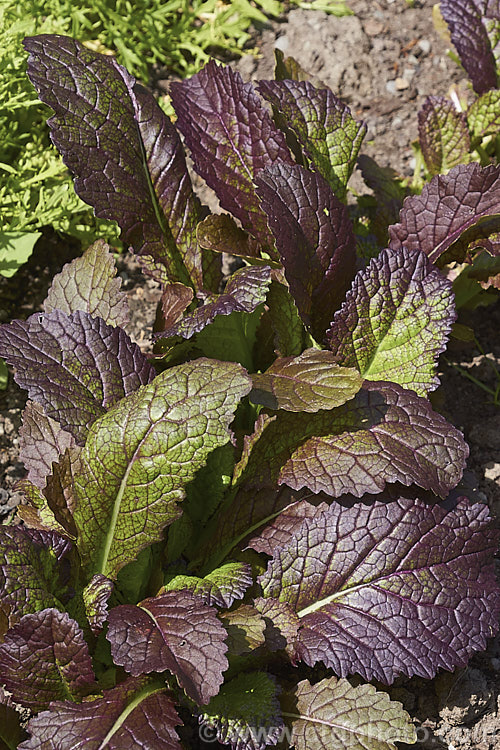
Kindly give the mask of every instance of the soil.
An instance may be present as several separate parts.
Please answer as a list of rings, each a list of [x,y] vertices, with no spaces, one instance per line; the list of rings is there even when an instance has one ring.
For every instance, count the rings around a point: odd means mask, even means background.
[[[403,0],[349,0],[355,16],[339,18],[316,11],[292,9],[280,21],[260,28],[256,40],[261,52],[257,60],[248,54],[232,64],[247,80],[272,77],[275,47],[296,58],[302,67],[331,87],[351,108],[354,115],[368,124],[368,134],[361,152],[371,155],[381,166],[390,166],[403,175],[412,174],[414,160],[411,142],[417,138],[417,112],[428,94],[446,94],[451,82],[471,97],[464,72],[447,56],[448,45],[435,31],[432,24],[432,0],[411,3]],[[500,390],[500,299],[495,305],[460,314],[460,321],[474,330],[477,340],[470,344],[452,341],[440,364],[441,386],[433,396],[434,406],[463,431],[470,446],[470,457],[463,483],[468,495],[489,504],[494,515],[500,518],[500,410],[490,391]],[[390,690],[392,697],[402,702],[418,726],[418,747],[424,750],[493,750],[500,746],[500,638],[491,639],[487,651],[475,655],[467,668],[450,673],[441,672],[434,681],[399,679]],[[0,323],[39,311],[53,275],[80,251],[74,244],[63,242],[48,230],[29,261],[12,279],[0,279]],[[25,474],[18,457],[17,434],[26,397],[10,378],[7,390],[0,393],[0,519],[11,523],[20,497],[14,483]],[[155,282],[143,277],[135,260],[127,252],[118,258],[119,272],[133,312],[129,334],[146,350],[160,292]],[[352,184],[357,191],[365,191],[359,175],[354,174]],[[481,382],[482,388],[465,377],[464,372]]]

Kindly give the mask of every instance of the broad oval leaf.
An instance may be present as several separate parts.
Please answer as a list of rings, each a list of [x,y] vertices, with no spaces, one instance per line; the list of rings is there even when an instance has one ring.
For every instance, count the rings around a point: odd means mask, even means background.
[[[109,325],[125,327],[129,320],[129,314],[127,296],[124,292],[120,291],[121,279],[116,277],[116,268],[108,245],[102,240],[97,240],[82,255],[63,267],[62,271],[54,277],[46,299],[43,305],[45,313],[58,309],[68,314],[81,310],[101,319]]]
[[[439,668],[450,670],[466,664],[471,653],[484,648],[487,639],[497,631],[500,608],[500,591],[495,580],[493,561],[499,534],[493,526],[487,507],[461,499],[449,511],[438,505],[430,506],[422,501],[402,498],[394,502],[344,508],[334,502],[328,509],[319,509],[314,518],[306,518],[286,546],[276,548],[265,574],[259,578],[265,596],[287,602],[298,616],[301,624],[295,645],[297,656],[311,665],[321,660],[341,676],[358,673],[368,679],[378,679],[390,684],[398,674],[433,677]]]
[[[348,492],[360,498],[364,493],[377,494],[389,483],[399,482],[407,486],[413,483],[444,498],[460,479],[469,452],[461,434],[440,415],[432,410],[428,401],[393,383],[366,381],[354,399],[333,410],[305,416],[279,411],[276,417],[268,419],[250,451],[247,465],[241,473],[240,484],[244,487],[272,487],[275,483],[284,484],[296,490],[305,487],[315,493],[324,492],[334,498]]]
[[[47,415],[60,423],[62,427],[73,435],[77,443],[82,445],[85,441],[90,425],[112,405],[144,384],[152,380],[156,372],[139,349],[122,329],[111,326],[83,311],[77,311],[69,315],[57,309],[50,313],[32,315],[25,321],[16,320],[0,328],[0,352],[7,362],[16,368],[15,381],[29,392],[29,396],[43,407]]]
[[[278,81],[259,81],[258,91],[271,103],[282,119],[284,127],[292,130],[314,169],[318,171],[329,184],[338,199],[345,201],[347,183],[354,167],[356,158],[367,129],[365,123],[359,123],[352,117],[350,109],[327,88],[318,88],[308,81],[287,80]]]
[[[199,704],[206,704],[218,692],[223,680],[223,673],[228,667],[225,639],[228,634],[217,617],[216,610],[205,603],[201,598],[185,590],[169,592],[143,600],[139,605],[120,605],[109,612],[107,638],[110,643],[113,660],[134,676],[152,672],[161,672],[168,670],[177,676],[178,682],[192,700]]]
[[[338,748],[344,750],[397,750],[396,742],[414,743],[418,737],[407,713],[399,702],[391,701],[386,693],[380,692],[372,685],[361,685],[354,687],[345,679],[337,679],[333,677],[324,679],[312,686],[307,679],[299,682],[294,692],[286,696],[283,701],[284,709],[283,716],[292,727],[290,740],[296,750],[331,750]]]
[[[251,672],[240,675],[223,686],[219,692],[200,715],[200,737],[207,741],[211,741],[211,730],[215,739],[224,745],[230,745],[233,750],[263,750],[267,747],[276,745],[283,736],[284,726],[278,696],[280,689],[271,675],[261,672]]]
[[[227,67],[222,67],[212,60],[197,74],[185,81],[173,83],[170,90],[173,105],[178,118],[176,124],[184,136],[191,153],[196,170],[216,193],[222,207],[240,220],[243,227],[270,251],[273,243],[269,231],[265,214],[262,210],[255,192],[254,177],[264,168],[276,162],[292,165],[293,161],[287,146],[284,134],[276,128],[270,115],[250,83],[245,85],[240,75]]]
[[[51,705],[50,710],[42,712],[30,720],[27,728],[32,737],[19,745],[19,750],[60,750],[67,747],[76,750],[121,750],[132,747],[144,750],[183,750],[175,728],[182,724],[175,708],[172,696],[166,691],[163,683],[155,683],[140,679],[131,678],[110,690],[104,691],[103,696],[80,704],[56,701]]]
[[[53,700],[69,699],[78,702],[91,693],[98,690],[92,666],[89,650],[82,631],[76,622],[66,613],[50,608],[31,614],[24,615],[18,623],[6,633],[4,642],[0,646],[0,669],[1,681],[12,695],[14,701],[35,712],[46,709]]]
[[[297,357],[278,358],[265,373],[252,376],[253,389],[249,397],[255,403],[260,403],[272,409],[281,409],[294,412],[308,412],[313,413],[323,409],[331,409],[344,403],[355,396],[362,384],[362,379],[357,370],[350,367],[340,367],[331,353],[310,348]]]
[[[47,416],[41,405],[35,402],[28,401],[22,416],[22,424],[19,431],[20,452],[19,456],[28,472],[27,479],[40,489],[46,485],[47,477],[51,472],[53,462],[57,462],[67,448],[72,448],[76,445],[74,437],[62,428],[59,423]]]
[[[447,175],[437,175],[423,189],[421,195],[411,196],[404,201],[399,223],[389,227],[390,248],[395,250],[404,246],[410,250],[423,250],[432,262],[436,262],[441,255],[452,246],[458,251],[464,251],[468,244],[467,235],[461,239],[462,235],[474,227],[484,238],[498,229],[498,216],[500,212],[500,166],[491,165],[482,169],[478,163],[455,166]],[[487,223],[482,227],[481,222],[492,217],[495,219],[493,228]]]
[[[432,175],[446,173],[450,168],[470,161],[470,137],[466,119],[464,113],[457,111],[453,103],[444,97],[428,96],[418,114],[418,128],[420,145],[428,171]]]
[[[358,273],[342,307],[336,314],[327,335],[328,343],[338,361],[344,366],[357,368],[364,379],[392,381],[412,390],[422,396],[438,387],[440,381],[435,374],[438,356],[443,351],[456,316],[451,283],[431,264],[424,253],[404,248],[396,250],[383,250],[377,258],[372,260],[367,268]]]
[[[56,35],[42,35],[25,39],[24,44],[29,53],[28,74],[42,101],[53,109],[56,114],[48,120],[53,140],[67,165],[75,176],[75,190],[82,199],[94,207],[97,217],[116,220],[123,233],[123,238],[138,254],[150,256],[166,266],[168,277],[173,281],[188,280],[184,264],[196,286],[202,288],[201,258],[196,239],[196,225],[203,217],[203,212],[193,192],[179,136],[169,119],[162,111],[151,94],[143,87],[112,57],[100,54],[68,37]]]
[[[157,376],[154,381],[129,396],[93,425],[81,455],[81,469],[75,480],[75,490],[78,502],[74,517],[78,532],[78,547],[83,563],[92,574],[99,573],[113,579],[121,567],[135,558],[140,550],[162,538],[163,528],[174,521],[181,513],[176,503],[185,497],[185,486],[205,463],[209,452],[230,440],[229,426],[240,399],[250,391],[250,380],[241,366],[207,359],[199,359],[170,369]]]
[[[255,181],[263,209],[267,214],[285,272],[285,276],[301,317],[316,339],[321,342],[334,313],[342,301],[355,272],[355,239],[347,208],[336,198],[328,184],[318,172],[313,173],[298,165],[279,163],[260,172]]]
[[[497,34],[500,9],[498,0],[441,0],[439,7],[442,15],[448,25],[452,41],[456,48],[462,64],[470,78],[475,92],[481,94],[488,90],[497,87],[497,67],[495,53],[492,43]]]

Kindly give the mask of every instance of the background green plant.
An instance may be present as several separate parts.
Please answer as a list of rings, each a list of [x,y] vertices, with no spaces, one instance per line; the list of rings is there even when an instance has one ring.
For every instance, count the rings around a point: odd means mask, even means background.
[[[86,246],[99,236],[117,245],[118,233],[113,222],[96,220],[91,209],[75,195],[70,175],[49,140],[46,120],[50,111],[39,102],[25,74],[26,56],[21,43],[24,37],[42,33],[57,33],[70,35],[101,51],[108,50],[139,79],[147,83],[153,66],[167,67],[170,72],[183,76],[191,75],[207,61],[210,53],[241,54],[250,39],[251,24],[263,23],[282,12],[285,5],[277,0],[238,0],[231,2],[214,0],[78,0],[2,0],[0,13],[0,275],[11,276],[27,260],[39,236],[39,229],[50,224],[56,231],[79,238]],[[292,0],[298,7],[307,7],[341,15],[348,12],[343,0],[315,0],[311,2]]]

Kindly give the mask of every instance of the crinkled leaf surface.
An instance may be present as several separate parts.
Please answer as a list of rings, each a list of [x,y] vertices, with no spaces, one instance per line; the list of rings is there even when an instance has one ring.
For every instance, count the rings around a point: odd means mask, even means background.
[[[246,590],[252,583],[251,567],[247,563],[237,562],[230,562],[212,571],[202,578],[194,576],[178,575],[173,578],[165,585],[164,591],[173,591],[187,589],[199,596],[209,605],[228,609],[237,600],[243,598]]]
[[[462,474],[468,450],[461,434],[440,415],[432,410],[427,400],[393,383],[366,383],[353,399],[337,409],[306,416],[284,412],[267,422],[251,451],[248,463],[240,481],[250,487],[270,487],[276,482],[297,490],[306,487],[315,493],[323,492],[335,498],[347,492],[359,498],[365,493],[375,494],[382,491],[387,483],[399,482],[406,486],[414,483],[443,497],[458,483]]]
[[[191,314],[184,316],[179,322],[157,335],[157,338],[167,337],[178,335],[188,339],[211,323],[217,315],[229,315],[233,312],[252,312],[265,301],[267,292],[271,281],[269,266],[251,266],[239,269],[230,277],[222,294],[208,296],[203,306],[199,307]]]
[[[263,523],[263,527],[258,530],[256,534],[252,535],[247,544],[247,546],[259,552],[272,556],[274,551],[278,547],[286,547],[292,539],[295,532],[301,525],[305,518],[314,518],[318,513],[326,508],[325,502],[315,506],[303,499],[291,504],[274,517]]]
[[[125,327],[129,320],[129,315],[127,295],[120,290],[122,280],[116,277],[116,267],[108,245],[102,240],[97,240],[85,252],[82,256],[65,265],[62,271],[54,277],[44,304],[44,310],[48,313],[58,309],[68,314],[81,310],[101,319],[109,325]]]
[[[184,312],[191,303],[193,299],[194,295],[192,288],[177,282],[166,285],[162,291],[161,306],[164,321],[167,329],[176,323],[181,319]]]
[[[201,726],[200,735],[209,738],[207,731],[212,728],[216,739],[224,745],[230,745],[233,750],[263,750],[267,747],[276,745],[282,736],[284,726],[278,697],[279,689],[273,678],[268,674],[261,672],[251,672],[240,675],[223,686],[218,695],[214,697],[199,718]]]
[[[304,328],[293,298],[284,284],[272,280],[267,299],[268,312],[270,323],[274,333],[274,351],[279,356],[286,357],[300,354],[303,349]]]
[[[228,647],[228,656],[239,656],[251,653],[265,643],[265,638],[266,622],[254,606],[246,604],[241,604],[237,608],[219,613],[219,618],[222,622],[227,632],[226,642]]]
[[[306,680],[299,682],[293,694],[285,696],[283,717],[292,725],[291,741],[296,750],[370,750],[396,750],[396,741],[412,744],[416,741],[416,733],[408,715],[399,702],[391,701],[386,693],[377,691],[373,685],[361,685],[354,687],[345,679],[338,679],[331,677],[312,685]]]
[[[52,108],[56,115],[48,120],[53,140],[75,177],[75,189],[83,200],[93,206],[97,217],[116,220],[123,233],[123,238],[137,253],[150,256],[164,264],[172,281],[184,281],[183,261],[196,286],[201,286],[201,258],[196,240],[196,225],[203,215],[198,199],[194,196],[179,136],[169,119],[161,110],[151,93],[135,82],[134,78],[110,56],[102,55],[66,36],[41,35],[24,40],[29,53],[28,74],[42,101]]]
[[[494,51],[494,41],[492,33],[495,29],[494,19],[498,22],[500,11],[498,0],[441,0],[440,5],[441,13],[449,28],[452,41],[458,52],[462,64],[471,80],[476,93],[481,94],[488,90],[497,87],[497,69]]]
[[[341,676],[358,673],[370,680],[374,678],[390,684],[398,673],[432,677],[440,667],[450,670],[465,665],[471,653],[484,647],[486,640],[497,631],[500,608],[500,591],[495,581],[493,559],[499,538],[485,505],[471,504],[464,497],[450,510],[416,500],[402,498],[394,502],[344,508],[334,503],[311,519],[305,519],[289,544],[277,548],[265,574],[259,579],[266,597],[273,597],[290,604],[301,620],[297,648],[300,658],[312,665],[321,660]]]
[[[68,614],[57,609],[49,608],[35,613],[24,615],[18,623],[6,633],[4,642],[0,646],[0,679],[12,696],[14,701],[36,712],[46,709],[53,700],[68,700],[79,701],[88,694],[97,690],[90,654],[82,631],[75,621],[70,618]]]
[[[243,83],[241,76],[228,67],[221,67],[211,60],[200,72],[187,80],[172,84],[170,91],[172,102],[178,118],[176,125],[184,136],[187,145],[191,152],[195,169],[215,191],[222,207],[240,220],[243,228],[254,236],[263,246],[272,246],[266,219],[255,193],[254,179],[260,170],[276,162],[292,165],[293,161],[287,146],[284,134],[276,128],[269,113],[251,85]]]
[[[313,167],[324,177],[339,200],[345,200],[347,183],[354,167],[359,149],[366,132],[366,124],[357,122],[352,116],[350,109],[327,88],[318,89],[309,81],[284,80],[280,81],[260,81],[258,90],[282,116],[287,128],[292,130]]]
[[[466,119],[464,113],[457,111],[453,103],[445,97],[437,96],[428,96],[418,114],[418,124],[419,140],[426,166],[431,175],[444,173],[454,166],[470,161],[470,138]]]
[[[23,421],[19,430],[20,458],[28,472],[27,479],[39,488],[43,488],[52,469],[52,463],[57,461],[67,448],[71,448],[76,445],[74,437],[68,432],[62,429],[59,423],[47,416],[40,404],[29,400],[23,412]]]
[[[181,686],[190,698],[199,704],[206,704],[218,692],[223,680],[223,673],[228,667],[225,640],[227,633],[217,617],[216,610],[205,603],[201,598],[186,590],[168,592],[144,600],[138,605],[121,605],[110,611],[107,638],[110,642],[113,660],[134,676],[146,673],[169,671],[175,674]]]
[[[344,403],[355,396],[362,384],[362,379],[357,369],[338,366],[332,353],[325,350],[309,349],[297,357],[278,358],[265,373],[252,376],[253,388],[250,396],[253,403],[261,403],[272,409],[281,409],[294,412],[316,412],[323,409],[331,409]]]
[[[229,425],[240,399],[250,391],[250,379],[239,365],[212,360],[200,359],[169,369],[157,376],[153,382],[124,399],[104,417],[93,425],[81,456],[82,468],[75,481],[75,491],[79,502],[74,517],[78,532],[78,548],[84,564],[91,572],[114,578],[121,567],[135,558],[141,549],[161,539],[163,529],[181,514],[176,502],[184,498],[186,485],[205,462],[210,451],[230,440]]]
[[[167,693],[163,683],[152,683],[142,679],[130,678],[113,689],[105,691],[102,698],[79,704],[57,701],[52,704],[49,711],[45,711],[29,721],[28,728],[32,738],[19,745],[19,750],[60,750],[67,747],[76,750],[122,750],[129,748],[144,750],[182,750],[175,727],[182,724],[174,705],[171,695]]]
[[[58,310],[49,313],[32,315],[25,321],[16,320],[0,328],[0,352],[7,362],[16,368],[15,381],[29,392],[29,396],[43,407],[47,415],[60,423],[62,427],[73,435],[78,444],[84,443],[91,424],[111,406],[122,398],[153,379],[155,372],[139,349],[122,329],[111,326],[83,311],[77,311],[69,315]]]
[[[467,122],[472,134],[473,138],[482,138],[488,135],[497,134],[500,132],[500,90],[496,89],[487,92],[478,98],[472,103],[467,112]]]
[[[337,359],[344,366],[357,368],[364,379],[392,381],[412,390],[423,396],[440,385],[436,373],[438,355],[443,351],[456,316],[451,283],[430,263],[425,253],[401,247],[397,250],[383,250],[377,258],[372,260],[367,268],[358,273],[342,307],[336,314],[327,335],[328,343]]]
[[[423,189],[421,195],[408,197],[405,201],[401,211],[399,223],[389,227],[390,249],[398,249],[403,246],[411,250],[423,250],[433,263],[447,250],[452,246],[459,248],[467,247],[467,235],[461,236],[473,227],[481,233],[483,220],[500,215],[500,167],[492,165],[482,168],[477,163],[455,166],[447,175],[437,175]],[[494,229],[486,222],[483,236],[487,237]],[[498,221],[494,228],[498,231]]]
[[[84,589],[82,594],[85,611],[91,630],[96,635],[100,632],[108,617],[108,601],[114,589],[114,585],[111,580],[100,574],[96,574],[91,579]]]
[[[56,534],[31,530],[21,526],[4,526],[0,526],[0,614],[7,616],[10,627],[16,623],[22,615],[35,612],[50,607],[63,608],[60,599],[64,600],[67,596],[67,583],[68,569],[63,558],[70,552],[71,544]]]
[[[266,629],[266,645],[272,651],[286,650],[293,665],[297,664],[298,660],[296,652],[296,645],[300,622],[299,618],[295,611],[288,602],[272,598],[257,597],[253,602],[255,607],[272,626]]]
[[[335,311],[339,306],[354,275],[355,267],[355,240],[347,209],[333,194],[328,184],[320,174],[310,172],[299,165],[278,164],[262,171],[256,178],[257,191],[269,220],[284,269],[286,278],[302,319],[317,340],[321,341]]]

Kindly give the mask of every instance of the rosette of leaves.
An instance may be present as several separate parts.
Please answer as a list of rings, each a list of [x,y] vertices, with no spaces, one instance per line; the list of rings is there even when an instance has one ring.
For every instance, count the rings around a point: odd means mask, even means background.
[[[276,746],[394,750],[397,742],[415,743],[415,731],[403,707],[369,681],[390,685],[399,674],[431,676],[463,665],[497,631],[500,597],[492,569],[498,538],[486,506],[471,502],[457,490],[468,453],[461,434],[432,408],[426,394],[437,386],[436,363],[455,317],[451,286],[432,262],[462,237],[472,219],[466,186],[494,179],[491,170],[466,166],[455,173],[456,224],[442,238],[440,204],[430,189],[420,226],[420,207],[406,203],[388,247],[357,273],[355,233],[343,199],[364,130],[331,92],[299,81],[268,81],[258,89],[272,103],[276,123],[256,91],[229,69],[210,63],[200,74],[173,87],[176,126],[123,68],[66,37],[31,38],[29,73],[41,98],[53,108],[52,137],[75,176],[75,188],[100,216],[116,219],[129,246],[163,286],[156,358],[147,358],[127,334],[128,306],[106,245],[100,241],[55,277],[42,313],[0,327],[0,352],[29,396],[19,440],[28,476],[19,484],[25,498],[18,512],[25,524],[0,529],[0,675],[13,703],[0,694],[4,736],[20,748],[193,748],[193,733],[227,747],[250,750]],[[193,193],[177,128],[181,131],[196,168],[218,194],[224,214],[210,217]],[[220,254],[229,251],[242,259],[243,267],[221,283]],[[24,740],[16,705],[32,711]],[[365,680],[355,687],[347,678],[356,674]]]

